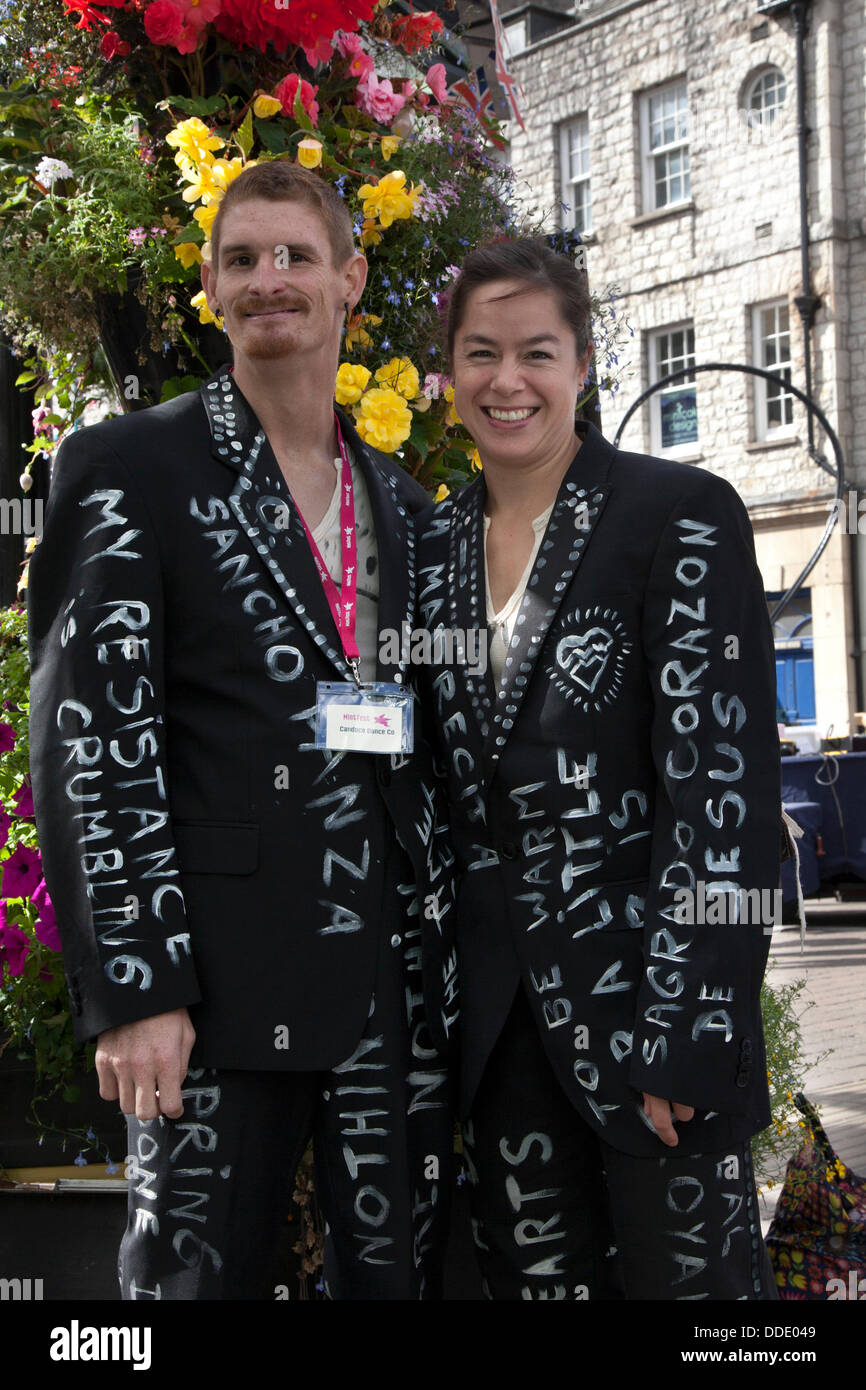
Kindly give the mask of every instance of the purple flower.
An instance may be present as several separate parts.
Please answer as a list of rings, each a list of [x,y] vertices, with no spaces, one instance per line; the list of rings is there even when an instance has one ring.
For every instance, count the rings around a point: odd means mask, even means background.
[[[12,798],[15,808],[14,814],[21,819],[34,820],[34,809],[32,788],[28,780],[19,787]]]
[[[9,723],[2,722],[0,725],[0,755],[9,751],[13,748],[17,735],[13,727]]]
[[[130,230],[126,239],[135,247],[140,247],[146,239],[147,233],[143,226],[139,226]]]
[[[112,1175],[119,1171],[119,1165],[109,1159],[106,1164],[106,1175]]]
[[[2,888],[0,888],[0,899],[29,898],[42,877],[41,857],[38,851],[30,849],[22,844],[18,844],[12,855],[2,863]]]
[[[88,1166],[86,1158],[84,1156],[83,1152],[79,1152],[79,1153],[73,1161],[76,1166]]]
[[[51,950],[59,952],[62,947],[54,909],[43,877],[30,896],[38,912],[38,919],[34,929],[38,939]]]
[[[31,949],[28,937],[16,924],[8,922],[6,903],[0,900],[0,979],[2,979],[2,967],[5,965],[10,977],[20,976],[23,972],[25,960]]]

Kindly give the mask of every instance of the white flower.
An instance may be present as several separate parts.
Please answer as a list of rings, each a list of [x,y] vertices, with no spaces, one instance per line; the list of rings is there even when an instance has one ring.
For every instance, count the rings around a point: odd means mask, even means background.
[[[73,177],[73,170],[62,160],[44,156],[37,167],[36,172],[36,178],[43,186],[52,187],[56,180]]]

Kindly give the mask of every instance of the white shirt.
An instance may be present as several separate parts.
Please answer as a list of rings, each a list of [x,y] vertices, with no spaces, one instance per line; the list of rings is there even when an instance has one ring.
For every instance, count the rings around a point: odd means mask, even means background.
[[[368,494],[362,472],[347,448],[353,481],[357,559],[356,622],[355,636],[360,656],[360,674],[363,681],[375,681],[378,650],[378,609],[379,587],[377,538]],[[342,466],[341,457],[333,459],[338,480],[326,513],[312,534],[332,579],[339,588],[342,582],[342,554],[340,530],[341,490],[339,483]]]
[[[554,504],[553,502],[543,513],[531,522],[535,537],[533,547],[525,568],[516,588],[498,613],[494,611],[489,586],[486,545],[491,519],[484,515],[485,578],[486,616],[490,634],[488,649],[488,659],[497,686],[501,680],[507,650],[512,638],[516,617],[542,541]]]

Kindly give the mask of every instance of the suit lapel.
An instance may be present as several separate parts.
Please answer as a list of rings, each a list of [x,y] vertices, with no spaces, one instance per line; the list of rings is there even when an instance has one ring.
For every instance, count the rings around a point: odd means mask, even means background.
[[[235,384],[227,367],[201,389],[210,429],[213,455],[239,474],[228,502],[237,520],[272,581],[312,639],[343,679],[355,680],[343,654],[333,615],[313,559],[300,516],[268,441],[251,407]],[[345,442],[367,488],[377,542],[379,579],[379,633],[392,628],[398,636],[399,660],[395,663],[377,661],[377,679],[392,681],[399,670],[405,676],[406,655],[402,635],[411,629],[415,600],[414,528],[397,492],[396,472],[379,466],[342,411],[338,413]],[[275,633],[280,620],[272,620]]]
[[[212,453],[239,473],[228,502],[244,534],[273,583],[320,651],[334,666],[342,680],[355,680],[342,651],[336,624],[315,565],[298,512],[264,432],[249,405],[226,367],[201,389],[212,437]],[[279,635],[280,619],[276,616],[268,626],[275,636]]]
[[[544,642],[594,533],[611,488],[606,479],[615,451],[592,425],[578,425],[584,440],[563,480],[516,617],[513,636],[506,655],[502,679],[496,692],[484,748],[486,779],[488,784],[517,718]],[[483,567],[483,524],[481,520],[480,540],[476,540],[476,552]],[[484,598],[484,571],[481,567],[481,602]]]

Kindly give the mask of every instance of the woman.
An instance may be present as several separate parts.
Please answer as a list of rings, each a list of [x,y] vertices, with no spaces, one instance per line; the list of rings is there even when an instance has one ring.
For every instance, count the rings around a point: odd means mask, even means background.
[[[419,600],[429,626],[463,631],[490,626],[489,662],[483,675],[458,664],[433,670],[431,698],[450,787],[460,882],[458,929],[463,1019],[461,1095],[479,1256],[491,1299],[604,1298],[609,1209],[627,1299],[772,1299],[775,1287],[761,1238],[748,1138],[770,1120],[758,995],[772,930],[754,909],[778,883],[780,785],[773,648],[748,516],[734,489],[720,477],[680,464],[617,451],[574,412],[590,363],[590,305],[583,277],[540,242],[498,242],[469,255],[451,293],[448,333],[457,409],[476,442],[484,468],[478,480],[434,509],[422,541]]]

